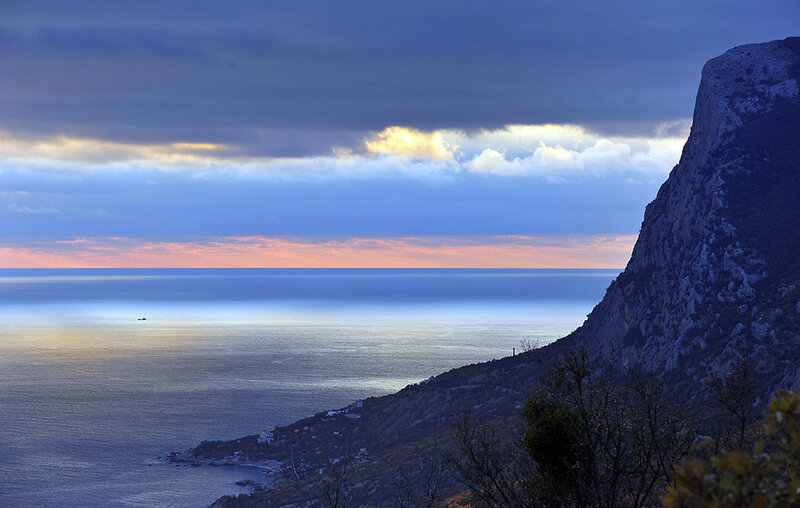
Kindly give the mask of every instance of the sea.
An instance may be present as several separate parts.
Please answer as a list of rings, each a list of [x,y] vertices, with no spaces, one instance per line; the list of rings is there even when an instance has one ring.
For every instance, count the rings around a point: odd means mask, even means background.
[[[511,355],[524,341],[544,345],[570,332],[582,323],[619,271],[615,270],[335,269],[1,269],[0,274],[0,506],[204,507],[223,495],[251,491],[237,482],[263,480],[263,470],[245,466],[193,467],[170,464],[164,457],[171,451],[187,450],[205,439],[230,439],[262,432],[324,410],[341,408],[358,399],[390,393],[455,367]]]

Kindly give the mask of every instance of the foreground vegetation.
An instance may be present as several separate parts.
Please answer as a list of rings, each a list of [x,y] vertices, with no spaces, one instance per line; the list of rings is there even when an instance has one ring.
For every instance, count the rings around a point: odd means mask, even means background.
[[[764,422],[757,405],[759,386],[750,364],[744,360],[733,363],[725,376],[711,376],[707,385],[710,398],[686,404],[665,393],[662,379],[618,367],[622,361],[593,364],[587,353],[576,349],[550,357],[527,397],[520,395],[516,418],[483,411],[478,398],[475,413],[455,415],[423,439],[412,442],[401,455],[392,449],[363,455],[345,434],[343,452],[313,474],[300,467],[297,456],[290,455],[284,475],[289,478],[271,489],[249,496],[227,497],[216,501],[218,507],[283,506],[320,506],[477,507],[579,507],[798,506],[800,451],[800,393],[781,392],[770,404]],[[715,429],[711,436],[699,436],[699,427]],[[229,445],[241,450],[244,444],[236,442]]]
[[[739,360],[725,378],[713,377],[710,384],[720,408],[726,416],[716,437],[698,436],[692,416],[683,413],[678,402],[665,400],[659,381],[634,374],[624,374],[613,368],[594,370],[583,352],[566,353],[544,379],[540,390],[523,408],[524,424],[516,443],[499,440],[491,424],[474,422],[467,416],[456,423],[454,469],[461,482],[470,489],[470,501],[461,504],[502,507],[563,506],[585,507],[644,506],[691,507],[712,506],[800,506],[800,392],[781,392],[770,403],[763,424],[754,424],[755,388],[747,361]]]
[[[790,392],[781,392],[770,402],[764,424],[765,439],[757,442],[750,451],[738,450],[730,451],[714,456],[710,462],[693,458],[678,466],[674,473],[674,483],[668,487],[668,493],[664,500],[664,507],[721,507],[725,506],[786,507],[800,506],[800,391]]]

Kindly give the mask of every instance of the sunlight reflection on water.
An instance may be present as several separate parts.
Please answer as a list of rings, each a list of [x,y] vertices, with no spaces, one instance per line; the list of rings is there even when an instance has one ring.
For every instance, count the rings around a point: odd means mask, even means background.
[[[180,292],[163,280],[121,279],[95,284],[87,281],[18,285],[11,292],[0,288],[0,464],[6,475],[0,479],[0,506],[75,506],[90,499],[103,506],[204,506],[223,494],[238,492],[235,480],[258,477],[259,472],[224,468],[174,468],[156,459],[168,451],[188,448],[206,438],[236,438],[287,423],[325,409],[338,408],[366,396],[393,392],[408,384],[461,365],[505,356],[525,338],[548,342],[578,327],[613,276],[602,278],[593,273],[582,279],[574,275],[539,277],[546,288],[524,292],[525,283],[503,276],[500,288],[483,281],[476,294],[460,298],[448,297],[471,287],[462,277],[423,277],[419,283],[378,277],[354,291],[358,299],[319,298],[352,281],[337,282],[335,288],[309,277],[287,290],[288,296],[259,293],[245,276],[237,282],[222,277],[225,299],[213,300],[214,284],[207,279],[180,280]],[[184,292],[196,286],[205,299],[183,299]],[[399,288],[403,298],[387,298],[385,284]],[[241,299],[232,299],[238,283],[244,285]],[[50,291],[67,292],[74,284],[75,294],[42,294]],[[105,291],[116,296],[105,300],[97,297]],[[510,299],[499,298],[510,284]]]

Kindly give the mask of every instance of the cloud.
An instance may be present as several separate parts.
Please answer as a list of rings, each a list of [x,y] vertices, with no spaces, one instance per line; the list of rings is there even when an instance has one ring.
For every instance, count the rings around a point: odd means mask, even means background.
[[[549,146],[541,142],[535,151],[528,157],[516,157],[508,161],[502,153],[490,148],[486,149],[473,159],[467,166],[470,171],[484,174],[526,176],[540,175],[557,177],[567,172],[574,172],[583,169],[580,163],[576,159],[573,153],[559,146]]]
[[[477,156],[472,161],[472,166],[475,171],[480,173],[509,174],[519,174],[519,168],[513,163],[507,161],[504,155],[496,150],[491,148],[486,148]]]
[[[30,207],[13,203],[8,204],[8,210],[10,213],[21,214],[62,214],[61,210],[55,208],[35,207]]]
[[[443,130],[427,132],[413,131],[417,139],[440,140],[439,144],[458,164],[458,170],[488,175],[507,176],[536,176],[551,179],[561,179],[573,175],[586,175],[601,176],[613,173],[638,173],[666,175],[677,162],[687,137],[690,121],[682,120],[657,126],[653,136],[618,136],[604,137],[586,128],[575,125],[509,125],[502,128],[476,131]],[[397,132],[409,130],[398,127]]]
[[[631,156],[632,149],[628,144],[622,143],[616,143],[608,139],[600,139],[593,145],[578,153],[577,158],[583,168],[597,168],[598,170],[620,168],[628,166]]]
[[[686,119],[656,126],[651,136],[604,136],[584,127],[576,125],[509,125],[502,128],[470,132],[447,130],[441,133],[446,142],[458,148],[458,159],[467,162],[468,169],[481,173],[512,175],[547,175],[563,177],[567,172],[579,172],[595,174],[634,172],[652,172],[665,174],[677,163],[683,146],[689,134],[690,120]]]
[[[663,172],[668,168],[672,167],[673,161],[677,162],[685,142],[683,138],[665,138],[663,139],[649,139],[645,141],[646,147],[647,148],[632,154],[630,161],[631,167],[639,171],[646,172]]]
[[[585,174],[600,176],[610,173],[654,173],[664,175],[677,163],[685,140],[646,140],[643,145],[641,140],[635,140],[634,146],[622,141],[613,141],[609,139],[597,139],[593,145],[579,149],[567,149],[560,145],[551,146],[541,139],[535,150],[528,155],[509,158],[495,148],[487,148],[470,160],[465,166],[470,171],[483,174],[514,176],[539,176],[558,179],[577,174]]]
[[[28,191],[16,190],[4,190],[0,192],[0,198],[6,199],[7,198],[11,198],[22,197],[28,195]]]
[[[0,152],[4,160],[37,160],[69,162],[76,162],[95,165],[110,164],[129,161],[145,161],[149,163],[168,166],[193,163],[201,160],[215,157],[216,152],[223,156],[230,149],[223,144],[209,143],[182,142],[159,144],[148,144],[126,143],[87,138],[74,137],[63,135],[41,138],[32,138],[15,137],[11,133],[0,131]]]
[[[462,155],[466,155],[478,153],[488,147],[509,155],[518,156],[531,153],[542,143],[552,146],[564,146],[568,148],[576,148],[583,145],[587,139],[592,140],[597,137],[590,131],[578,125],[566,124],[550,124],[532,125],[512,124],[498,128],[469,131],[455,130],[443,130],[443,136],[447,142],[459,147]]]
[[[463,1],[456,10],[449,3],[409,0],[399,4],[345,0],[321,7],[318,2],[234,2],[221,9],[214,2],[179,0],[168,2],[110,2],[100,9],[90,2],[53,3],[40,0],[10,1],[2,3],[0,64],[4,70],[0,88],[0,126],[33,135],[88,133],[129,142],[155,133],[167,143],[187,139],[223,139],[233,144],[247,143],[258,130],[379,131],[392,124],[421,129],[452,128],[471,129],[515,123],[649,124],[690,115],[702,62],[736,44],[780,38],[796,31],[799,8],[795,0],[681,2],[678,8],[667,2],[620,1],[613,10],[600,2],[491,2]]]
[[[535,236],[513,235],[508,236],[458,237],[358,237],[324,240],[253,236],[239,237],[223,237],[157,242],[133,238],[80,238],[23,245],[0,247],[0,268],[78,267],[364,267],[407,268],[411,267],[516,268],[622,268],[629,257],[635,240],[634,235]]]
[[[413,158],[437,160],[449,160],[453,158],[452,147],[445,141],[442,133],[438,131],[426,132],[410,128],[398,126],[391,126],[364,141],[367,153],[372,154],[394,155],[403,158]]]
[[[659,138],[687,138],[690,132],[692,121],[688,118],[658,123],[655,127],[655,136]]]
[[[600,176],[611,173],[642,173],[665,175],[677,162],[685,137],[603,137],[583,127],[572,125],[511,125],[500,129],[474,131],[444,130],[423,131],[401,126],[392,126],[368,136],[350,146],[334,145],[328,155],[300,157],[263,157],[250,154],[250,148],[219,143],[182,141],[165,144],[134,144],[64,136],[38,139],[27,139],[0,132],[0,167],[33,171],[77,173],[151,170],[250,175],[276,179],[387,178],[420,178],[449,179],[466,172],[500,176],[528,176],[560,179],[575,175]],[[683,132],[669,126],[662,131],[672,134]]]

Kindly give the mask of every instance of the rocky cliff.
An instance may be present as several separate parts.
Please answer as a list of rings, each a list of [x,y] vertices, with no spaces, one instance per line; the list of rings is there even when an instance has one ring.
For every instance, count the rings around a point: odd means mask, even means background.
[[[668,392],[701,408],[710,394],[706,382],[710,373],[723,372],[737,357],[751,358],[759,377],[762,402],[777,388],[797,387],[800,374],[800,61],[800,37],[781,41],[737,47],[708,62],[703,70],[691,132],[680,161],[645,212],[639,238],[628,265],[579,329],[553,344],[527,354],[457,369],[389,396],[367,399],[361,407],[322,413],[274,431],[268,442],[255,436],[229,442],[205,442],[185,455],[187,460],[263,463],[279,460],[273,476],[278,489],[248,497],[220,499],[217,506],[305,505],[309,490],[298,486],[314,485],[319,472],[350,450],[359,450],[359,457],[351,465],[352,477],[363,498],[376,502],[393,498],[393,482],[407,472],[411,486],[425,480],[414,468],[429,451],[436,436],[444,440],[453,418],[465,412],[500,423],[500,428],[510,428],[519,409],[554,356],[576,343],[585,346],[597,361],[622,359],[624,363],[664,377]],[[460,487],[452,482],[442,486],[441,493],[454,492]]]
[[[680,161],[646,210],[640,234],[627,268],[608,289],[605,297],[570,339],[578,341],[599,355],[620,354],[627,363],[641,365],[646,371],[673,373],[677,383],[701,383],[710,373],[723,370],[735,359],[745,355],[755,364],[763,382],[763,397],[776,388],[797,387],[800,362],[800,263],[800,37],[734,48],[704,65],[691,131]]]

